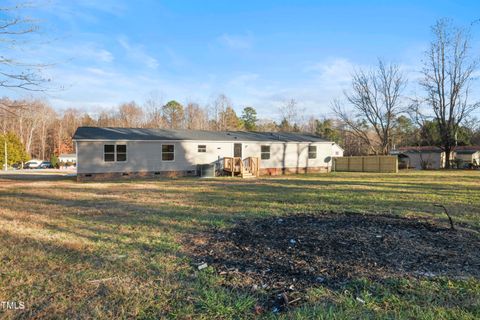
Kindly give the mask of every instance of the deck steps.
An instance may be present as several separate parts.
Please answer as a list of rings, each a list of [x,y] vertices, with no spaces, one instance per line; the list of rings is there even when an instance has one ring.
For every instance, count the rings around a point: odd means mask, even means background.
[[[238,157],[225,157],[224,159],[223,168],[224,172],[232,176],[238,176],[242,178],[248,179],[255,178],[259,176],[259,166],[260,162],[258,157],[249,157],[245,159]]]
[[[242,178],[249,179],[255,178],[257,177],[250,172],[244,172],[241,176]]]

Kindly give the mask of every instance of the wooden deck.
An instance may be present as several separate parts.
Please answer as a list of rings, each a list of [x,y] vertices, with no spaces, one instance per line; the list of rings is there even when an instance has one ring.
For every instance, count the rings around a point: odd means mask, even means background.
[[[232,177],[236,175],[240,176],[243,178],[253,178],[259,176],[259,164],[260,162],[258,157],[250,157],[243,159],[239,157],[225,157],[223,164],[223,170],[232,175]]]

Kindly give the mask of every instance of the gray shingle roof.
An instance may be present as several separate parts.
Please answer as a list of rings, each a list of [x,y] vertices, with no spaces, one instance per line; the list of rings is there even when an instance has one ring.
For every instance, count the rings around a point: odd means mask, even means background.
[[[73,139],[78,141],[83,140],[185,140],[208,141],[271,141],[294,142],[327,142],[328,140],[323,139],[315,135],[307,133],[264,132],[227,131],[218,132],[212,131],[188,130],[173,130],[155,129],[131,128],[96,127],[79,127],[74,134]]]

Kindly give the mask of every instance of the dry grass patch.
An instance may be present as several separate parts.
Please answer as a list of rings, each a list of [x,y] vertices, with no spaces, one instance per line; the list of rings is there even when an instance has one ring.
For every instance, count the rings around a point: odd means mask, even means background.
[[[454,171],[449,172],[403,172],[397,175],[342,173],[268,178],[245,182],[239,179],[174,179],[154,181],[128,181],[101,183],[77,183],[71,180],[9,180],[0,176],[0,294],[4,300],[24,301],[27,309],[18,311],[0,311],[5,318],[55,317],[60,318],[217,318],[228,319],[252,317],[266,297],[263,293],[237,288],[211,267],[198,272],[189,256],[182,253],[182,242],[187,236],[215,228],[226,230],[241,219],[245,221],[303,213],[354,211],[433,219],[434,223],[444,224],[446,220],[442,212],[433,205],[438,202],[447,204],[458,226],[480,230],[480,172]],[[479,315],[479,279],[460,280],[448,277],[444,279],[430,279],[417,282],[406,278],[394,279],[387,283],[380,283],[359,277],[346,284],[342,291],[320,286],[308,292],[308,298],[296,309],[285,315],[295,317],[322,315],[348,318],[352,314],[363,317],[403,315],[407,318],[471,318]],[[278,317],[267,310],[263,310],[261,317]],[[366,303],[357,302],[356,296]]]

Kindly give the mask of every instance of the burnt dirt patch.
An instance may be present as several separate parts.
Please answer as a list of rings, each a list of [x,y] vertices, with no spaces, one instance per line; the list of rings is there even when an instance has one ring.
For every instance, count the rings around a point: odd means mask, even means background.
[[[431,277],[435,276],[462,277],[480,277],[480,235],[475,231],[461,229],[453,231],[443,225],[414,219],[376,215],[342,214],[332,212],[313,215],[300,215],[240,221],[229,229],[213,229],[201,234],[195,234],[187,239],[185,247],[195,262],[207,264],[214,267],[219,274],[232,277],[239,286],[264,289],[271,292],[279,293],[291,291],[300,291],[319,285],[337,288],[354,279],[363,278],[378,280],[394,277]]]

